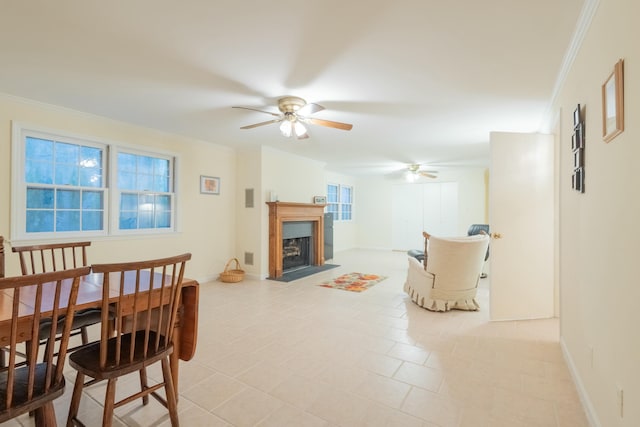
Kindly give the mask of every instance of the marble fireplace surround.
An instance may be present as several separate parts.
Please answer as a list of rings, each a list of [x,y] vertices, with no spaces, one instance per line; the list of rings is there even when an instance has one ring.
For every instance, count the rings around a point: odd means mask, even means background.
[[[318,266],[324,265],[324,210],[325,204],[295,203],[293,202],[267,202],[269,209],[269,278],[280,278],[283,274],[283,259],[282,234],[283,224],[287,222],[298,221],[307,221],[312,223],[313,237],[313,259],[310,260],[311,265]]]

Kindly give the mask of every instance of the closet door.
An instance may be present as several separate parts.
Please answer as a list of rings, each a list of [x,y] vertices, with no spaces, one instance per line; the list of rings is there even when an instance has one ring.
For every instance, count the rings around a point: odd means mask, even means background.
[[[401,250],[418,249],[423,247],[422,231],[423,219],[423,198],[422,189],[419,185],[402,184],[393,186],[392,209],[392,250]]]
[[[456,236],[458,228],[458,184],[454,182],[447,183],[400,184],[393,187],[392,224],[392,249],[397,250],[422,249],[424,245],[422,234],[423,230],[438,236]]]

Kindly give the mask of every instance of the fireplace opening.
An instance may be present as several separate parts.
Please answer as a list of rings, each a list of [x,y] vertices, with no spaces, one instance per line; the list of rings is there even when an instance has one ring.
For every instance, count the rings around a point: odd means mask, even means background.
[[[295,238],[283,239],[283,272],[291,272],[311,265],[310,258],[311,237],[297,237]]]

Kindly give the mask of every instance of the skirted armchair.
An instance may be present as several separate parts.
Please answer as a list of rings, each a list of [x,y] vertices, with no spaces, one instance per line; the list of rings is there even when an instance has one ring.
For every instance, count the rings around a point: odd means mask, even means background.
[[[474,311],[480,309],[475,297],[490,239],[487,234],[461,237],[445,238],[430,236],[428,240],[428,255],[425,266],[413,257],[408,257],[409,266],[407,278],[404,287],[405,291],[417,305],[432,311],[448,311],[453,309]]]

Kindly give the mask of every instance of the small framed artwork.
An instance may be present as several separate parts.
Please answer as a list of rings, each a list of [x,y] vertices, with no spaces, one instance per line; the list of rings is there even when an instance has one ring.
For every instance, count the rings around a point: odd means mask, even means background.
[[[605,142],[609,142],[624,131],[624,103],[623,60],[621,59],[615,65],[613,71],[602,86],[602,108],[603,130],[603,138]]]
[[[574,169],[581,168],[584,166],[584,161],[583,150],[578,150],[574,151]]]
[[[574,171],[572,177],[572,185],[573,189],[579,192],[584,193],[584,179],[583,168],[579,168],[575,170]]]
[[[209,194],[220,195],[220,178],[218,177],[207,176],[201,175],[200,178],[200,193],[205,194]]]
[[[573,115],[573,119],[574,129],[578,127],[578,126],[581,122],[580,118],[581,114],[580,111],[580,104],[578,104],[576,109],[574,111]]]
[[[326,196],[314,196],[313,201],[314,204],[326,204]]]

